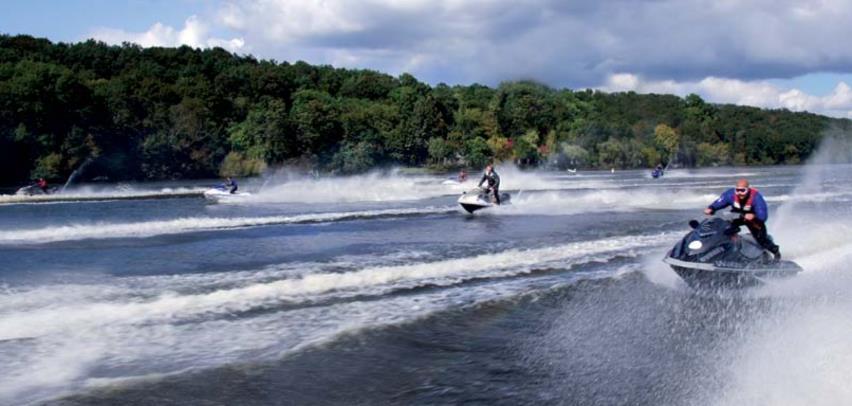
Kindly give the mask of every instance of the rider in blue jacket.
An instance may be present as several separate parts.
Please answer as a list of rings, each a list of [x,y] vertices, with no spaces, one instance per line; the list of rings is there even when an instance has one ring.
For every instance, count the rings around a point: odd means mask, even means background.
[[[765,200],[758,190],[750,187],[747,179],[739,179],[735,188],[728,189],[705,210],[705,214],[712,215],[717,211],[730,206],[731,212],[739,213],[740,217],[731,222],[735,229],[743,225],[747,226],[755,240],[764,248],[772,253],[776,260],[780,260],[781,256],[779,246],[775,244],[771,236],[769,236],[765,222],[768,218],[768,210]]]
[[[234,194],[238,190],[238,186],[236,181],[230,177],[227,177],[225,183],[223,184],[224,188],[228,190],[230,194]]]

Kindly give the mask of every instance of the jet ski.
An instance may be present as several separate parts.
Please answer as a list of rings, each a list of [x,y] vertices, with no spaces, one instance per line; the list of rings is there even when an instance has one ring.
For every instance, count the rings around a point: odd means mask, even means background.
[[[494,202],[492,202],[492,197],[487,189],[479,188],[475,188],[469,191],[463,192],[462,196],[458,199],[458,203],[469,213],[473,213],[478,210],[498,205]],[[507,204],[510,200],[510,195],[507,193],[500,193],[501,204]]]
[[[652,178],[656,179],[662,177],[664,174],[664,170],[662,169],[656,168],[658,169],[654,169],[651,174]]]
[[[739,227],[733,227],[730,221],[715,216],[700,222],[696,220],[690,221],[691,231],[669,251],[663,261],[671,266],[676,273],[692,288],[696,290],[751,287],[763,284],[771,280],[793,276],[803,270],[798,264],[787,260],[775,260],[772,254],[760,246],[751,235],[739,235]]]
[[[47,192],[43,191],[38,185],[33,184],[31,185],[25,186],[18,189],[15,193],[15,195],[20,196],[31,196],[40,195],[55,194],[58,190],[55,188],[48,188]]]
[[[232,193],[227,189],[223,187],[215,187],[207,190],[203,193],[205,198],[213,200],[227,199],[236,198],[242,198],[247,197],[252,195],[247,192],[242,192]]]

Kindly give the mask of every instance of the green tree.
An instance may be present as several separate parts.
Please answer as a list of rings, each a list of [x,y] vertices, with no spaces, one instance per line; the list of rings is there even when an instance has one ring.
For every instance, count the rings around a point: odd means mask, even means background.
[[[590,159],[590,153],[585,149],[579,146],[565,143],[561,145],[560,151],[565,158],[566,162],[566,167],[575,168],[586,165]]]
[[[654,136],[657,143],[662,150],[664,155],[669,159],[673,159],[678,149],[680,138],[676,131],[670,127],[664,124],[658,124],[654,130]]]
[[[291,120],[296,128],[297,151],[303,154],[320,153],[331,148],[342,135],[342,130],[339,119],[339,112],[336,101],[327,92],[312,90],[301,90],[294,95],[294,100],[291,112]]]
[[[433,162],[437,164],[446,164],[449,160],[453,158],[454,150],[447,140],[437,137],[433,137],[429,139],[428,146],[429,155]]]
[[[468,165],[476,168],[480,168],[491,162],[492,158],[491,155],[491,151],[486,141],[479,137],[469,139],[465,144],[465,153],[464,155]]]
[[[697,162],[699,166],[709,166],[728,165],[730,162],[730,152],[727,144],[721,144],[699,143],[697,146]]]
[[[517,163],[523,166],[536,164],[540,158],[538,147],[539,137],[538,130],[530,129],[522,136],[515,140],[513,147],[513,151],[514,157]]]

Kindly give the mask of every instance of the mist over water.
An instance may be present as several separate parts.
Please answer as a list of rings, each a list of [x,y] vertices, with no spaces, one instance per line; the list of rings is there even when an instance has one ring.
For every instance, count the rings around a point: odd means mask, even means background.
[[[760,290],[757,294],[772,301],[775,306],[755,320],[734,351],[730,387],[712,403],[722,405],[750,404],[761,405],[834,405],[852,403],[852,390],[846,383],[852,380],[852,339],[852,277],[850,266],[852,259],[852,208],[846,200],[816,204],[809,197],[835,191],[847,192],[852,170],[852,149],[849,142],[829,137],[805,167],[801,181],[792,189],[791,198],[778,208],[774,234],[778,240],[795,242],[786,248],[806,270],[800,277]]]
[[[497,168],[513,203],[469,215],[456,206],[457,195],[478,183],[479,173],[461,185],[445,176],[409,175],[394,171],[347,177],[316,178],[285,174],[240,185],[252,195],[224,201],[207,201],[200,197],[110,200],[69,199],[61,204],[22,204],[7,198],[0,212],[0,366],[0,404],[148,404],[152,403],[271,404],[451,404],[467,402],[525,404],[844,404],[852,401],[849,390],[852,325],[848,264],[852,257],[852,167],[817,160],[801,167],[674,170],[654,181],[645,171],[557,173]],[[806,271],[794,278],[744,292],[714,296],[695,294],[660,260],[711,200],[741,177],[748,177],[770,204],[770,229],[786,258],[800,263]],[[117,196],[128,191],[91,190],[75,196]],[[132,192],[168,188],[139,186]]]

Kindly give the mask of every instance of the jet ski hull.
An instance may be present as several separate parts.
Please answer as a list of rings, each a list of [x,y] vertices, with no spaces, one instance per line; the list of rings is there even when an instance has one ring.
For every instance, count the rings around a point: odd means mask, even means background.
[[[802,270],[800,266],[791,261],[775,261],[772,254],[759,245],[750,235],[738,235],[739,229],[726,220],[719,218],[714,218],[700,222],[692,220],[689,225],[694,229],[687,234],[671,249],[663,260],[691,287],[696,289],[744,288],[760,285],[770,281],[793,276]]]
[[[244,198],[252,195],[250,193],[244,192],[230,193],[229,191],[217,188],[206,190],[203,194],[205,198],[212,200],[230,199],[237,198]]]
[[[786,278],[795,275],[802,270],[798,265],[790,261],[780,261],[775,263],[770,267],[751,269],[718,267],[711,264],[688,262],[669,257],[665,257],[663,261],[671,266],[677,275],[692,288],[698,290],[729,288],[747,288],[761,285],[771,281]]]
[[[33,196],[42,195],[55,194],[57,190],[54,188],[49,188],[46,192],[37,186],[35,185],[28,185],[30,186],[25,186],[18,189],[15,194],[17,196]]]
[[[491,202],[488,195],[484,193],[469,192],[464,194],[459,198],[458,202],[464,210],[471,214],[479,210],[494,206],[498,206],[497,204]],[[507,193],[501,193],[501,204],[507,204],[510,200],[510,195]]]

